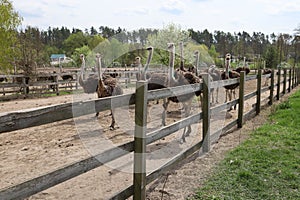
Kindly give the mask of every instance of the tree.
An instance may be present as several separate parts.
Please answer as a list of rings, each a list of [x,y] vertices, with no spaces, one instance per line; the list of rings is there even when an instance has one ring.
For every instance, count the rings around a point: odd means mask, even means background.
[[[21,23],[22,19],[19,15],[14,9],[12,3],[8,0],[0,0],[0,47],[1,45],[0,52],[0,70],[4,72],[5,72],[13,67],[15,57],[18,56],[19,52],[17,50],[17,33],[16,29]]]
[[[169,54],[166,50],[167,50],[167,44],[170,43],[175,43],[175,47],[176,45],[178,47],[180,42],[184,42],[185,45],[187,43],[192,40],[189,36],[189,32],[187,31],[182,30],[180,26],[176,26],[175,24],[170,24],[157,32],[157,34],[150,34],[147,39],[148,41],[147,45],[149,46],[150,45],[154,47],[155,52],[153,58],[153,62],[161,63],[168,66]],[[175,65],[179,64],[179,60],[175,61]]]
[[[87,38],[83,33],[82,31],[76,31],[76,33],[72,33],[63,43],[63,48],[68,56],[71,56],[76,48],[79,48],[83,46],[88,44]]]
[[[278,63],[278,54],[276,49],[273,45],[269,45],[269,47],[267,49],[266,54],[265,52],[264,58],[266,61],[266,67],[271,68],[276,68],[276,67]]]

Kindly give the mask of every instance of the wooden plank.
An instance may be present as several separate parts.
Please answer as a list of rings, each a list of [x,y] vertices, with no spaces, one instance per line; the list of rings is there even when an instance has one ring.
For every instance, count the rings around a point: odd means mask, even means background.
[[[270,87],[269,86],[261,88],[261,93],[263,93],[270,90]]]
[[[257,95],[256,100],[257,98],[256,103],[256,114],[258,115],[260,113],[261,107],[261,85],[262,79],[261,74],[262,76],[262,70],[260,70],[262,69],[258,70],[257,83]]]
[[[135,99],[133,94],[128,94],[117,96],[104,98],[93,100],[78,102],[62,104],[37,108],[23,110],[0,114],[0,133],[12,131],[46,124],[64,120],[74,118],[72,117],[77,117],[107,110],[111,110],[112,101],[115,108],[134,104]]]
[[[222,80],[211,82],[211,87],[209,88],[216,88],[223,87],[225,86],[234,84],[239,83],[239,78],[234,78],[236,79],[230,79]]]
[[[223,134],[222,132],[221,136],[228,134],[226,133],[235,126],[237,125],[238,121],[238,119],[236,119],[230,122],[225,126],[223,128]]]
[[[244,96],[244,99],[245,101],[251,98],[256,96],[257,95],[257,91],[253,91],[255,92],[252,92]]]
[[[133,177],[134,193],[133,200],[144,200],[146,197],[146,140],[147,118],[147,81],[138,81],[136,84],[136,93],[135,116],[135,122],[134,145],[134,170]]]
[[[151,183],[152,181],[156,179],[160,176],[165,172],[173,168],[174,167],[178,166],[178,164],[200,149],[203,145],[203,141],[199,141],[201,142],[198,142],[183,152],[177,155],[176,156],[161,167],[158,169],[150,173],[147,177],[147,184]]]
[[[210,109],[211,115],[215,114],[222,111],[226,109],[227,110],[231,107],[237,104],[238,103],[238,99],[234,99],[236,100],[233,100],[229,102],[227,102],[223,104],[217,106]]]
[[[246,80],[246,82],[252,80],[256,80],[257,79],[257,75],[252,75],[250,76],[246,76],[245,82]]]
[[[211,143],[210,138],[210,98],[210,79],[209,74],[205,73],[206,74],[202,74],[203,82],[203,92],[202,111],[203,118],[202,123],[202,131],[203,145],[202,149],[203,153],[206,153],[210,151],[210,147]]]
[[[185,95],[192,93],[193,93],[202,89],[202,84],[198,83],[199,84],[193,84],[185,85],[174,87],[172,87],[161,89],[149,91],[148,92],[147,98],[148,100],[149,101],[166,98],[176,95],[176,96]]]
[[[166,126],[162,127],[147,134],[146,144],[150,144],[171,134],[185,127],[190,124],[198,123],[202,118],[202,112],[195,114],[186,118],[179,120],[176,122]]]
[[[245,73],[243,70],[240,74],[240,78],[239,91],[239,100],[238,117],[238,128],[242,128],[244,122],[243,118],[244,106],[244,95],[245,79]]]
[[[14,186],[0,190],[0,199],[23,199],[44,190],[75,177],[109,162],[127,154],[133,151],[134,145],[133,141],[119,146],[105,151],[102,153],[90,157],[61,168],[41,176],[35,178]]]

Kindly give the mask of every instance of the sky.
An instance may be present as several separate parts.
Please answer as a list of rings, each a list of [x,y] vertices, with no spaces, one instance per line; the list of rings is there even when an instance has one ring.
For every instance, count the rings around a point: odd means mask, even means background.
[[[82,30],[89,29],[93,26],[97,29],[101,26],[106,26],[116,29],[119,27],[124,28],[129,31],[137,30],[141,28],[153,28],[160,29],[171,23],[181,26],[182,30],[191,28],[198,32],[207,29],[210,33],[216,30],[233,33],[245,31],[250,34],[254,32],[261,32],[265,34],[269,34],[273,33],[277,34],[282,33],[295,34],[294,28],[300,27],[300,0],[126,0],[32,0],[11,0],[15,10],[23,17],[22,27],[30,26],[37,27],[43,30],[47,30],[49,26],[53,28],[68,27],[69,29],[78,28]]]

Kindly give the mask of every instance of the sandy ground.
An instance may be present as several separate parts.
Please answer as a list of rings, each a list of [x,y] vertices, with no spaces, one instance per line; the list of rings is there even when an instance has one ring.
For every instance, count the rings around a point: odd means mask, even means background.
[[[109,111],[101,113],[98,119],[92,115],[31,128],[0,134],[0,175],[1,179],[0,188],[5,188],[49,172],[67,165],[115,146],[132,140],[134,128],[134,108],[129,106],[116,111],[117,130],[109,131],[109,125],[111,120]],[[194,158],[192,162],[187,161],[169,174],[162,176],[148,186],[147,199],[160,199],[164,192],[164,199],[183,199],[194,193],[195,188],[199,187],[209,175],[215,166],[224,156],[226,152],[239,144],[248,137],[249,131],[254,129],[264,122],[265,116],[269,113],[267,108],[262,114],[248,122],[243,129],[239,129],[224,137],[214,145],[211,152],[201,157]],[[30,197],[27,199],[107,199],[125,187],[132,184],[132,165],[133,155],[129,154],[117,160],[100,167]],[[181,130],[147,147],[147,172],[155,169],[188,147],[201,139],[201,135],[196,131],[202,128],[200,124],[193,124],[193,130],[186,143],[180,145]],[[16,100],[7,102],[0,102],[0,112],[7,112],[36,107],[72,102],[79,100],[96,98],[96,95],[72,95],[45,98]],[[162,106],[153,103],[149,106],[148,131],[161,127],[161,116]],[[231,119],[226,119],[225,111],[212,116],[211,130],[219,128],[229,121],[236,118],[237,111],[230,111]],[[171,104],[168,112],[167,125],[184,117],[183,111],[180,110],[181,105]],[[252,92],[256,85],[255,80],[246,83],[246,93]],[[249,110],[255,102],[255,98],[245,102],[245,110]],[[199,102],[194,100],[192,109],[193,113],[199,112]],[[224,90],[220,89],[220,102],[224,102]],[[267,92],[262,95],[262,99],[266,98],[269,93]]]

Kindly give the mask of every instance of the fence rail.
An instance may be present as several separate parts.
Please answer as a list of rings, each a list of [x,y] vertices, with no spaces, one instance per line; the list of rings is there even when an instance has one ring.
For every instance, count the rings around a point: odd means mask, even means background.
[[[283,70],[282,74],[280,68],[276,75],[274,71],[269,75],[262,75],[261,70],[255,75],[246,77],[242,72],[240,79],[224,80],[216,82],[210,82],[208,75],[204,75],[204,82],[199,84],[181,86],[153,91],[147,91],[147,82],[137,82],[136,92],[129,94],[93,100],[70,103],[7,113],[0,114],[0,133],[3,133],[59,121],[112,109],[112,103],[114,108],[135,104],[135,140],[105,151],[101,153],[73,163],[69,165],[46,174],[16,185],[6,188],[0,190],[0,199],[20,199],[25,198],[96,168],[106,163],[114,160],[131,152],[135,151],[134,168],[134,184],[114,195],[111,199],[124,199],[134,195],[134,199],[144,199],[146,185],[174,166],[185,158],[202,148],[203,153],[209,152],[211,144],[216,142],[221,135],[236,126],[240,129],[247,119],[260,112],[262,101],[268,100],[268,104],[272,105],[274,100],[278,99],[287,92],[289,92],[299,84],[300,76],[300,69],[295,69]],[[146,134],[147,108],[147,102],[153,100],[170,97],[171,96],[188,94],[202,89],[203,93],[202,111],[167,126],[165,126]],[[175,132],[189,125],[193,124],[202,122],[202,139],[195,144],[166,163],[158,169],[147,175],[141,166],[145,167],[145,157],[138,156],[145,153],[145,147],[150,144]],[[210,107],[209,95],[212,88],[222,87],[240,82],[239,98],[223,104],[214,107]],[[238,118],[233,120],[220,130],[210,133],[210,116],[221,111],[239,103],[239,109]],[[257,90],[244,96],[244,90],[245,86],[249,80],[257,80]],[[246,113],[243,112],[244,102],[253,97],[256,97],[257,101],[252,109]],[[262,78],[271,78],[270,86],[261,87]],[[261,94],[267,91],[271,91],[267,99],[261,100]],[[275,84],[275,76],[277,76],[277,84]],[[276,88],[276,95],[273,94]]]

